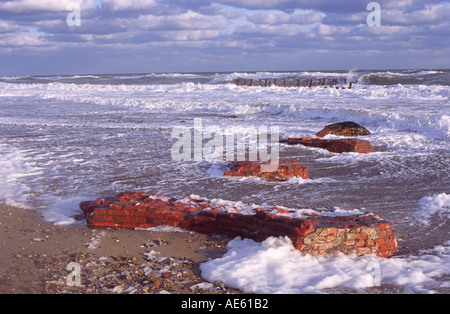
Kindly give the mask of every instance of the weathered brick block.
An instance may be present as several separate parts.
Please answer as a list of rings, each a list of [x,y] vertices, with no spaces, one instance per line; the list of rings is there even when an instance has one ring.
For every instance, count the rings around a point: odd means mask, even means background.
[[[291,239],[295,248],[306,254],[319,255],[327,255],[340,253],[364,255],[369,254],[385,257],[393,255],[397,250],[397,244],[394,232],[390,224],[381,217],[373,214],[331,217],[317,214],[304,214],[305,218],[298,218],[294,217],[295,210],[274,208],[254,208],[252,214],[235,212],[235,208],[231,208],[231,212],[224,206],[214,206],[207,200],[197,200],[193,199],[181,201],[166,196],[146,193],[122,193],[117,197],[107,199],[103,198],[90,202],[82,202],[80,206],[84,213],[89,227],[94,228],[125,228],[129,229],[146,228],[162,225],[174,226],[197,232],[211,234],[218,234],[233,238],[238,236],[262,241],[270,237],[286,236]]]

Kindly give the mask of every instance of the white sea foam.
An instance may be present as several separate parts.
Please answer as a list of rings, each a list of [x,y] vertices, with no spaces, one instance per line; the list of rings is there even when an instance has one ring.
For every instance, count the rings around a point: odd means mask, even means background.
[[[43,217],[46,221],[62,226],[74,224],[76,220],[75,216],[80,215],[80,208],[79,204],[83,201],[94,199],[96,199],[96,197],[92,195],[84,196],[71,196],[73,197],[66,196],[62,198],[59,198],[53,195],[45,195],[40,197],[40,201],[44,204],[45,209],[42,214]]]
[[[245,215],[254,215],[256,210],[264,209],[268,212],[276,215],[294,218],[305,219],[314,213],[322,216],[333,217],[359,216],[368,215],[376,215],[373,213],[369,213],[356,209],[347,209],[336,207],[332,210],[327,210],[319,211],[307,208],[294,208],[278,205],[275,207],[264,204],[247,204],[241,201],[233,201],[217,198],[208,200],[207,198],[196,195],[191,195],[178,201],[187,204],[191,203],[196,205],[198,201],[205,201],[211,205],[203,210],[209,210],[214,209],[220,212],[231,213]],[[282,209],[286,211],[282,213],[278,211]]]
[[[315,257],[308,255],[304,255],[295,249],[288,238],[269,238],[261,243],[257,243],[252,240],[236,238],[227,245],[228,251],[222,258],[211,260],[200,265],[202,277],[211,282],[218,280],[223,281],[227,286],[237,288],[247,293],[268,294],[286,294],[319,293],[330,291],[352,291],[356,293],[373,292],[420,293],[433,293],[449,287],[448,282],[438,281],[440,277],[450,274],[450,241],[431,250],[425,251],[423,255],[398,257],[387,259],[370,256],[359,257],[355,256],[338,255],[333,257]]]
[[[182,233],[187,232],[185,229],[169,226],[155,226],[157,227],[145,228],[136,228],[136,230],[146,231],[161,232],[168,232],[172,233],[174,232],[178,232]]]
[[[33,193],[32,189],[29,184],[32,179],[42,174],[42,168],[38,167],[35,162],[31,158],[27,156],[28,151],[18,149],[10,145],[4,144],[0,144],[0,201],[2,201],[9,205],[26,207],[26,202],[31,193]]]
[[[433,216],[438,216],[440,221],[445,224],[450,218],[450,194],[444,193],[422,198],[419,202],[420,204],[420,209],[414,213],[414,216],[421,225],[428,226],[430,225],[430,222]]]

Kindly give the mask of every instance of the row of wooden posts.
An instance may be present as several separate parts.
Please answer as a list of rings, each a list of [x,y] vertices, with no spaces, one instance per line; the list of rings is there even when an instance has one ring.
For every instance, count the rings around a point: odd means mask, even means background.
[[[339,81],[338,79],[330,79],[326,80],[325,78],[315,81],[312,79],[302,79],[290,80],[284,79],[280,80],[276,79],[241,79],[239,78],[234,81],[237,86],[255,86],[268,87],[272,86],[291,87],[312,87],[319,86],[325,88],[347,89],[345,88],[352,89],[352,82],[349,82],[347,88],[347,79]]]

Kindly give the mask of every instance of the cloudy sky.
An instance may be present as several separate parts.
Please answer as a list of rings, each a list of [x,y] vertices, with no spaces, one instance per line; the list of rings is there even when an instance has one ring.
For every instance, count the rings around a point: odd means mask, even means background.
[[[325,70],[425,68],[450,68],[450,2],[417,0],[378,0],[380,7],[381,26],[370,27],[367,23],[369,0],[170,0],[0,0],[0,75],[173,72],[287,70]],[[72,3],[79,4],[81,26],[70,26],[67,21],[69,14],[72,22],[76,21],[78,11]]]

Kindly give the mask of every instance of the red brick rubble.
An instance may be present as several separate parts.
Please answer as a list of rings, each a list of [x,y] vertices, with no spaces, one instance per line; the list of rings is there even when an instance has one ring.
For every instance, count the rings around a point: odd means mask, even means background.
[[[309,178],[308,169],[307,167],[300,165],[297,161],[293,160],[280,160],[278,166],[278,170],[271,172],[261,172],[261,163],[253,161],[247,161],[235,163],[230,171],[224,173],[224,177],[257,177],[274,181],[284,181],[290,178],[300,178],[307,179]]]
[[[251,210],[244,213],[238,212],[240,204],[235,207],[228,205],[214,205],[212,201],[192,197],[188,199],[178,200],[168,196],[148,193],[123,193],[116,197],[108,198],[101,198],[95,201],[87,201],[80,204],[90,228],[105,228],[126,229],[147,228],[164,225],[182,228],[188,230],[206,234],[218,234],[232,238],[236,237],[249,238],[259,242],[271,237],[287,236],[291,239],[295,248],[306,254],[319,255],[327,255],[340,253],[361,255],[374,254],[381,257],[389,257],[397,252],[397,244],[394,232],[391,225],[381,217],[374,214],[365,214],[333,217],[319,214],[301,214],[302,218],[294,217],[294,210],[277,208],[259,208],[248,206]]]

